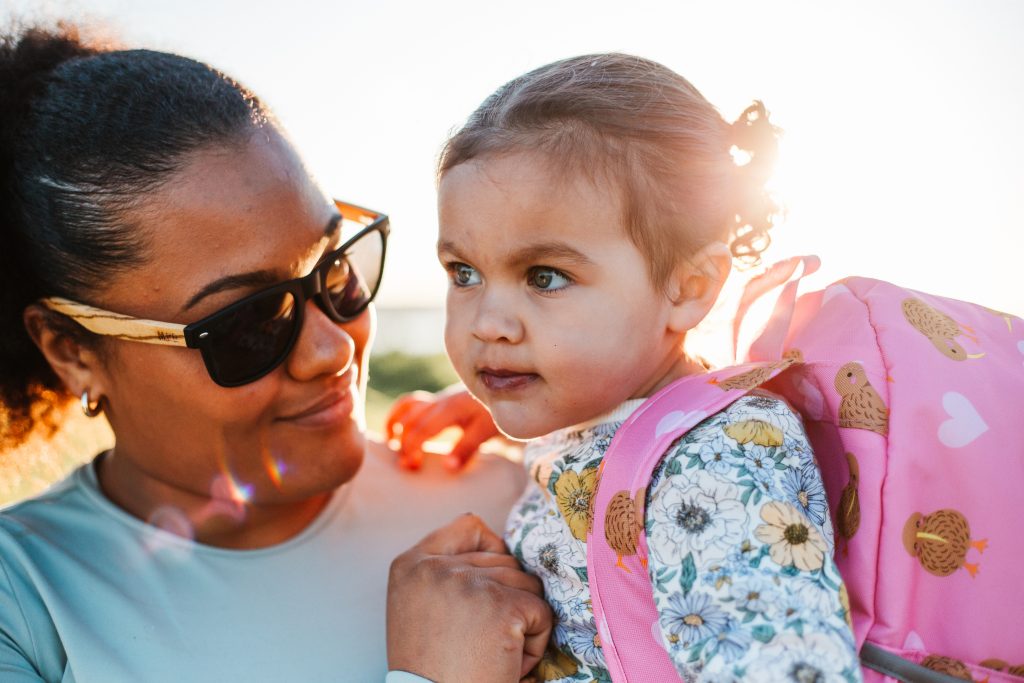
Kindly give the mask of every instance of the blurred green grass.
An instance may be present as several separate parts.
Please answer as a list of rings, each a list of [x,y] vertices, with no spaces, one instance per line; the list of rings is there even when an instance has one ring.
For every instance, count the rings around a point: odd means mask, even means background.
[[[105,419],[86,419],[74,404],[64,412],[61,429],[50,438],[36,435],[17,448],[0,454],[0,506],[37,493],[61,478],[71,469],[112,445],[113,437]],[[416,390],[437,391],[458,380],[445,354],[420,356],[394,351],[371,356],[366,405],[367,428],[381,435],[389,406],[399,395]]]

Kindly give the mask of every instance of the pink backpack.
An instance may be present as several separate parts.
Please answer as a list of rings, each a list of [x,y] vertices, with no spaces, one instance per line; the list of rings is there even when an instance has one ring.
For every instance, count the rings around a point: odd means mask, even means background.
[[[836,559],[849,591],[853,625],[866,681],[963,680],[1024,683],[1024,626],[1017,622],[1024,603],[1024,582],[1016,575],[1024,561],[1021,515],[1024,493],[1024,322],[1013,316],[972,304],[927,295],[876,280],[852,277],[797,298],[798,280],[818,268],[816,257],[782,261],[747,287],[734,330],[734,342],[740,337],[742,317],[752,302],[777,289],[773,314],[744,355],[749,364],[680,380],[656,394],[626,420],[605,455],[594,502],[595,516],[588,542],[588,571],[593,607],[611,677],[617,683],[679,680],[671,661],[652,630],[658,617],[646,571],[623,572],[604,532],[607,508],[617,492],[646,490],[651,474],[672,441],[759,385],[784,397],[801,413],[823,474],[837,536]],[[646,560],[647,546],[642,531],[637,547],[637,562]]]

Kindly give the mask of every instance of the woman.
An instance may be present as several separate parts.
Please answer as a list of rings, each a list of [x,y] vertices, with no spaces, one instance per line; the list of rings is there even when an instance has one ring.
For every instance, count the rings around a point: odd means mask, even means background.
[[[93,45],[65,27],[56,33],[36,29],[0,40],[0,229],[3,239],[0,380],[8,441],[22,438],[48,410],[74,396],[88,415],[106,414],[117,444],[39,498],[9,508],[0,518],[0,672],[3,681],[380,680],[385,672],[384,581],[390,560],[426,531],[470,509],[497,525],[520,488],[514,468],[492,460],[468,478],[422,482],[394,471],[382,446],[366,441],[362,415],[367,363],[374,327],[371,302],[379,283],[388,231],[386,216],[325,198],[260,100],[207,65],[173,55]],[[516,680],[535,661],[549,623],[535,583],[521,574],[479,517],[465,517],[423,540],[393,566],[389,653],[392,666],[439,680]]]

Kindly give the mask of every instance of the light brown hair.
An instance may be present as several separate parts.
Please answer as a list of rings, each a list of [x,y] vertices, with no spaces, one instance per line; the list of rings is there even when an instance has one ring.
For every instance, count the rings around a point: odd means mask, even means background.
[[[764,189],[774,161],[779,130],[770,123],[763,104],[756,100],[732,125],[683,77],[657,62],[630,55],[612,53],[578,56],[549,64],[509,81],[487,98],[443,147],[438,166],[438,179],[456,165],[488,156],[528,151],[540,153],[561,172],[582,172],[621,188],[623,219],[629,238],[646,257],[652,281],[660,287],[679,262],[713,240],[726,241],[737,260],[755,263],[769,242],[768,231],[780,209]],[[733,159],[734,147],[750,159],[741,165]]]

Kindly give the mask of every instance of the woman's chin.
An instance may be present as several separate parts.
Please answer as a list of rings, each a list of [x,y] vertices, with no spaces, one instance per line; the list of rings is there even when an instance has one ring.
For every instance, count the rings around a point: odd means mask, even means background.
[[[333,491],[356,476],[364,460],[366,447],[366,434],[360,429],[350,429],[327,440],[317,439],[303,440],[299,443],[292,442],[278,452],[278,456],[264,463],[263,482],[254,492],[253,502],[267,501],[281,503],[295,501]]]

